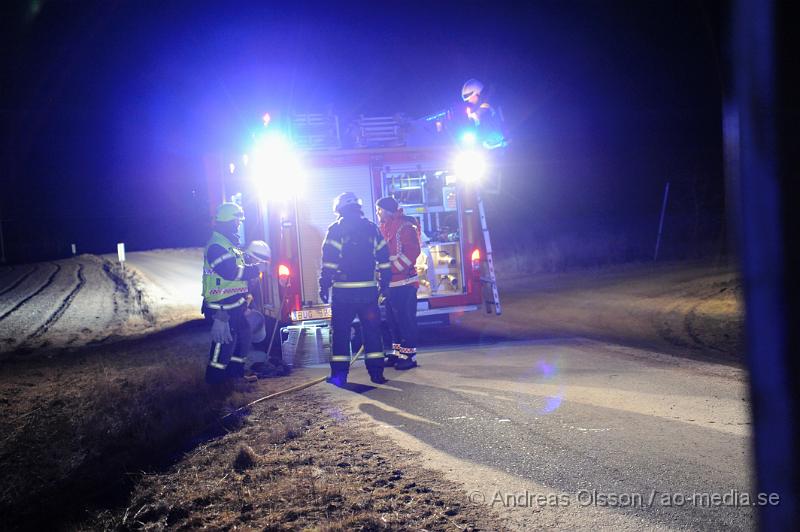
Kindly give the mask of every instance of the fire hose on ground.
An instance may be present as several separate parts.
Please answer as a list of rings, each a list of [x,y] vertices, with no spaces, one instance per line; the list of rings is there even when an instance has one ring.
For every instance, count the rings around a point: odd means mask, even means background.
[[[225,420],[227,418],[245,411],[254,405],[267,400],[305,389],[325,381],[327,377],[323,376],[306,382],[268,395],[255,400],[247,404],[242,406],[220,418],[220,421]],[[364,351],[364,346],[362,345],[358,352],[353,356],[350,364],[351,366],[360,358]]]

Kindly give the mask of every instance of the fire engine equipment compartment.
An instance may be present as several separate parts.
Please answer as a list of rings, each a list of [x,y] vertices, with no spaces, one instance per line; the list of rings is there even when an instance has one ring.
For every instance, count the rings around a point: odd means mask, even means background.
[[[423,299],[461,294],[465,292],[463,253],[460,236],[462,231],[460,218],[458,212],[458,187],[451,175],[443,170],[425,169],[420,165],[411,171],[387,166],[382,173],[382,186],[384,195],[394,196],[406,215],[414,217],[418,220],[421,231],[422,246],[421,253],[416,262],[416,267],[420,282],[418,298]]]

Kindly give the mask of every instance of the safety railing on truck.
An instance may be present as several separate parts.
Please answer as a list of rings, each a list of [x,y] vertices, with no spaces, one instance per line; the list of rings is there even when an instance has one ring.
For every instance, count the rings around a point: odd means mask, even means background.
[[[401,146],[405,144],[404,131],[399,120],[395,117],[391,116],[377,117],[366,117],[362,116],[356,122],[356,145],[359,147],[382,147]]]
[[[341,147],[341,140],[338,116],[334,115],[306,113],[293,115],[290,124],[290,133],[294,144],[297,148],[312,150],[337,149]]]

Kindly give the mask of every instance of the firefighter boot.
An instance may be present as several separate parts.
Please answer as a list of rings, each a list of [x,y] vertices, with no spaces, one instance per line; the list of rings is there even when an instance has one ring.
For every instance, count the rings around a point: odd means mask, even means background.
[[[277,372],[278,376],[288,376],[291,372],[291,367],[284,363],[282,357],[278,356],[274,356],[269,359],[269,361],[275,368]]]
[[[398,360],[398,356],[397,355],[400,348],[401,347],[399,343],[392,343],[392,349],[386,352],[386,357],[384,365],[386,367],[393,367],[397,364]]]
[[[395,369],[400,370],[408,370],[417,367],[417,363],[415,359],[415,355],[411,355],[406,358],[400,358],[396,364]]]
[[[258,366],[254,365],[253,368],[259,378],[261,379],[277,377],[281,376],[279,369],[270,361],[265,362],[261,363],[260,362]]]
[[[330,363],[331,372],[330,376],[325,381],[339,387],[341,387],[347,384],[347,379],[349,371],[350,363],[343,360],[332,360]],[[344,356],[338,357],[335,356],[331,358],[349,359],[349,356],[345,357]]]
[[[325,381],[338,387],[344,387],[347,383],[348,372],[335,371],[328,377]]]
[[[279,359],[270,359],[260,365],[257,372],[255,364],[253,367],[259,378],[264,378],[281,377],[289,375],[292,370]]]
[[[383,384],[389,381],[384,377],[383,372],[383,368],[381,367],[379,368],[371,368],[368,370],[369,372],[371,382],[378,384]]]

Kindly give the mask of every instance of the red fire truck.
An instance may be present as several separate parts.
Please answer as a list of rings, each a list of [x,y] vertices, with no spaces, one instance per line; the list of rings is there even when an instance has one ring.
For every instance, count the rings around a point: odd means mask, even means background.
[[[343,141],[337,117],[328,115],[301,115],[293,117],[287,132],[265,133],[254,140],[256,146],[236,163],[230,163],[226,178],[211,188],[217,191],[212,197],[240,202],[246,212],[245,240],[263,239],[271,246],[273,270],[262,278],[256,294],[261,311],[285,325],[329,319],[330,307],[319,300],[318,278],[321,264],[321,246],[328,226],[335,221],[333,199],[343,191],[352,191],[362,200],[365,217],[376,222],[374,203],[381,196],[395,196],[405,213],[418,219],[422,234],[422,252],[416,264],[420,280],[418,295],[418,320],[447,322],[451,314],[476,310],[486,305],[487,312],[502,312],[495,280],[490,238],[480,194],[485,152],[477,148],[467,149],[441,140],[443,124],[435,120],[421,124],[434,135],[413,135],[410,131],[421,126],[392,117],[360,118],[350,127],[350,142]]]

